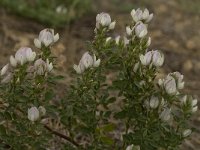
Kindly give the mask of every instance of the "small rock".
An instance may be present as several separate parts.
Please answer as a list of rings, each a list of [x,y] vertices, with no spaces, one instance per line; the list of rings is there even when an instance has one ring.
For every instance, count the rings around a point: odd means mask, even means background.
[[[183,65],[183,68],[184,72],[188,72],[192,70],[193,66],[192,61],[190,60],[186,60]]]
[[[174,40],[170,40],[169,43],[169,45],[173,47],[175,49],[177,49],[179,46],[178,42]]]
[[[188,40],[186,43],[186,47],[191,50],[195,48],[196,46],[195,42],[192,40]]]

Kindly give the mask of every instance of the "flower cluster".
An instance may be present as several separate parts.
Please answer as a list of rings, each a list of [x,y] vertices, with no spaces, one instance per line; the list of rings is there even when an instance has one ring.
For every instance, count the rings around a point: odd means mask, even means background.
[[[164,55],[162,54],[157,50],[153,51],[155,50],[153,50],[148,52],[144,55],[140,55],[140,60],[142,64],[142,65],[147,66],[151,64],[156,67],[159,67],[163,65],[164,61]]]
[[[43,30],[39,33],[39,37],[35,39],[34,38],[34,43],[37,48],[41,49],[42,45],[43,46],[47,47],[50,46],[59,40],[59,36],[58,32],[57,34],[54,34],[54,30],[52,29],[48,29],[48,28]]]
[[[174,95],[178,93],[178,90],[180,90],[184,88],[183,75],[182,76],[179,72],[176,72],[168,74],[166,78],[164,79],[159,79],[158,83],[161,88],[165,90],[167,94],[172,95]]]

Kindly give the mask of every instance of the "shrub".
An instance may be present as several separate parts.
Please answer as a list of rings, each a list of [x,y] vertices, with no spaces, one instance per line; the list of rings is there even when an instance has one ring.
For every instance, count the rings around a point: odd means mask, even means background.
[[[14,56],[10,56],[10,62],[1,69],[1,76],[0,93],[1,97],[0,118],[1,116],[0,129],[1,147],[15,149],[85,149],[90,150],[118,149],[131,150],[135,149],[148,150],[164,149],[168,150],[172,150],[178,149],[183,140],[189,136],[192,132],[188,122],[193,113],[197,111],[197,100],[191,96],[183,94],[181,91],[184,87],[183,75],[178,72],[169,73],[164,79],[158,79],[157,74],[164,61],[164,54],[159,50],[149,50],[148,48],[151,43],[151,39],[148,35],[148,24],[154,16],[147,10],[136,9],[131,11],[132,23],[126,27],[126,36],[113,38],[109,36],[109,32],[114,29],[116,22],[112,20],[109,14],[105,13],[97,14],[96,21],[95,36],[93,41],[89,44],[88,51],[84,53],[78,64],[73,66],[74,70],[73,75],[75,78],[69,83],[67,83],[63,86],[57,81],[63,78],[54,72],[56,68],[56,58],[50,53],[54,43],[58,41],[59,35],[54,33],[54,29],[45,29],[40,32],[39,37],[34,40],[35,45],[39,51],[38,55],[29,47],[23,47],[18,50]],[[57,120],[60,124],[59,128],[55,128],[53,120]],[[60,90],[65,91],[63,95],[57,96],[58,92],[58,85]]]

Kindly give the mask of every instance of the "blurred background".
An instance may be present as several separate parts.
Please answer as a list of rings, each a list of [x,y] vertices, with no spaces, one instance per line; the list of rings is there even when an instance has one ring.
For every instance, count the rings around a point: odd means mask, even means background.
[[[174,71],[178,71],[185,75],[186,87],[184,92],[195,95],[200,100],[200,0],[0,0],[0,66],[2,66],[9,60],[9,56],[15,52],[19,48],[23,46],[28,46],[34,48],[33,39],[37,37],[40,30],[49,27],[55,28],[53,29],[60,34],[60,41],[54,47],[53,53],[58,57],[59,69],[67,73],[68,68],[78,61],[82,53],[87,50],[87,41],[92,40],[94,35],[95,19],[97,13],[104,12],[110,13],[112,18],[118,22],[113,37],[118,35],[116,33],[123,35],[125,31],[125,26],[131,22],[130,11],[134,8],[147,8],[154,13],[154,18],[149,27],[149,34],[152,38],[152,43],[151,48],[162,50],[165,55],[165,64],[159,75],[162,76]],[[181,150],[200,150],[200,111],[198,111],[191,121],[191,125],[197,129],[194,134],[182,146]]]

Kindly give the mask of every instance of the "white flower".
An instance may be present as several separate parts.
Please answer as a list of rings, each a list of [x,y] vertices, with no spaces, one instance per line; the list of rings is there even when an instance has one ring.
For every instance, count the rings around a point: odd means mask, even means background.
[[[133,9],[131,12],[131,15],[134,21],[137,22],[142,20],[143,14],[142,10],[139,8],[137,10]]]
[[[33,53],[31,48],[27,48],[26,53],[26,55],[27,61],[31,62],[35,60],[36,54],[34,51]]]
[[[130,145],[125,149],[128,150],[133,150],[134,145],[132,145],[134,144]]]
[[[120,42],[120,38],[122,37],[118,36],[115,38],[115,42],[118,46]]]
[[[149,14],[149,13],[148,9],[146,9],[143,11],[139,8],[136,10],[133,9],[131,12],[131,15],[134,21],[135,22],[142,21],[147,22],[147,23],[151,21],[153,17],[153,14]]]
[[[39,118],[39,110],[35,107],[30,107],[32,108],[28,109],[28,119],[33,122],[38,120]]]
[[[184,95],[184,96],[180,98],[181,105],[186,105],[187,101],[187,95]]]
[[[126,27],[126,32],[128,36],[132,35],[133,29],[129,28],[131,27],[129,26]]]
[[[140,150],[140,146],[135,146],[132,144],[128,146],[127,146],[126,150]]]
[[[157,108],[159,104],[159,100],[158,97],[152,96],[150,100],[150,106],[152,109],[156,109]]]
[[[183,131],[182,136],[185,137],[189,136],[192,132],[191,129],[187,129]]]
[[[18,63],[22,65],[26,63],[27,62],[26,53],[26,49],[28,48],[23,47],[19,49],[15,54],[15,59],[17,62]]]
[[[160,117],[161,120],[166,122],[167,121],[170,119],[171,109],[167,108],[166,108],[161,112]]]
[[[17,60],[12,56],[10,56],[10,62],[11,66],[16,67],[17,65]]]
[[[192,108],[192,113],[194,113],[198,110],[198,106],[196,106]]]
[[[49,72],[52,71],[53,67],[52,61],[50,64],[49,59],[47,59],[46,62],[47,71]]]
[[[198,101],[197,99],[193,99],[192,102],[192,106],[196,106]]]
[[[123,42],[124,40],[124,44],[125,46],[129,44],[130,40],[126,39],[128,38],[124,36],[123,40],[124,38]]]
[[[93,55],[93,57],[88,53],[90,52],[85,52],[82,57],[79,63],[79,65],[74,65],[73,67],[75,71],[79,74],[83,73],[85,70],[91,67],[98,67],[100,64],[101,60],[99,59],[97,60],[95,55]]]
[[[109,28],[111,30],[113,30],[115,28],[116,22],[117,21],[114,21],[110,23]]]
[[[80,61],[80,63],[84,65],[85,69],[89,68],[89,67],[93,66],[93,62],[94,63],[92,56],[88,53],[90,52],[85,52],[87,53],[84,53]]]
[[[9,68],[9,64],[6,64],[1,70],[1,76],[5,75],[7,72]]]
[[[46,114],[46,110],[43,106],[39,106],[38,110],[39,110],[40,115],[43,116]]]
[[[34,44],[39,50],[42,46],[42,44],[38,39],[34,39]]]
[[[111,37],[107,37],[106,39],[106,43],[110,42],[112,38]]]
[[[96,57],[94,53],[93,60],[93,66],[95,67],[99,67],[101,60],[100,59],[96,60]]]
[[[56,13],[61,14],[66,14],[67,12],[67,8],[65,6],[61,5],[57,7],[56,8]]]
[[[42,30],[39,34],[39,35],[38,39],[34,39],[34,43],[37,48],[41,48],[42,44],[47,47],[58,41],[59,37],[59,36],[58,32],[57,34],[54,34],[54,30],[52,29],[47,29],[49,28]]]
[[[135,29],[135,33],[138,38],[142,38],[146,36],[148,32],[147,30],[147,26],[141,22],[140,21],[137,25],[136,23]]]
[[[104,27],[107,26],[108,27],[111,23],[111,18],[109,14],[107,13],[101,12],[103,13],[97,14],[96,19],[96,26],[97,30],[100,26],[100,25]],[[111,28],[116,24],[114,23],[113,23]]]
[[[153,54],[152,58],[152,62],[154,66],[159,67],[163,65],[164,61],[164,55],[160,53],[160,52],[156,50],[157,51],[152,51],[152,56]]]
[[[81,64],[77,65],[74,65],[73,67],[76,72],[76,73],[80,74],[84,72],[85,69],[83,65]]]
[[[174,77],[176,81],[177,85],[178,90],[179,89],[183,89],[184,88],[184,84],[185,84],[183,81],[184,76],[178,72],[173,72],[175,73],[170,73],[170,75]]]
[[[153,14],[149,14],[149,10],[147,9],[145,9],[143,13],[142,19],[146,22],[147,22],[147,23],[151,21],[153,17]]]
[[[46,70],[46,64],[41,58],[37,60],[36,60],[34,64],[34,66],[36,74],[40,75],[44,75],[44,74]]]
[[[176,82],[174,78],[172,76],[168,75],[166,79],[164,80],[163,84],[166,91],[169,95],[175,95],[177,92]]]
[[[151,64],[151,61],[153,65],[157,67],[161,66],[163,64],[164,60],[164,55],[157,51],[158,50],[153,51],[153,50],[148,52],[144,55],[140,55],[140,60],[142,64],[146,66]]]
[[[140,60],[143,66],[144,65],[145,66],[150,65],[152,58],[152,51],[147,52],[145,55],[140,55]]]
[[[31,51],[33,50],[32,49],[28,47],[23,47],[21,48],[17,51],[15,55],[15,59],[17,62],[18,63],[22,65],[26,63],[27,61],[31,62],[34,61],[35,57],[36,57],[36,53]]]
[[[151,44],[151,37],[149,37],[146,44],[148,48]]]

